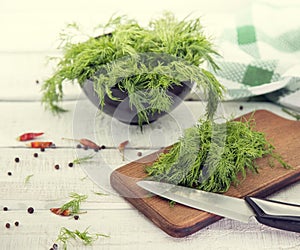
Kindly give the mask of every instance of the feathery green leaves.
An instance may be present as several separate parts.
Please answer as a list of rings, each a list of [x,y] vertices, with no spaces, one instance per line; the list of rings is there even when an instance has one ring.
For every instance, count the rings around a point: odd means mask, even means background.
[[[87,227],[84,231],[74,230],[74,231],[69,229],[65,227],[62,227],[56,240],[62,242],[62,249],[66,250],[68,245],[68,242],[69,244],[71,240],[79,240],[86,246],[90,246],[100,237],[109,237],[109,236],[105,234],[93,233],[88,232],[88,228]]]
[[[146,171],[151,179],[185,186],[213,192],[226,192],[232,184],[237,185],[241,180],[239,174],[245,179],[247,171],[258,173],[259,169],[254,160],[267,156],[278,161],[283,167],[287,168],[291,167],[278,154],[274,152],[274,146],[266,139],[265,134],[254,130],[254,121],[251,119],[247,121],[228,121],[225,123],[216,123],[212,119],[200,120],[198,124],[186,130],[184,134],[168,153],[161,154],[158,159],[153,165],[146,168]]]
[[[85,200],[89,197],[86,195],[80,195],[76,193],[71,193],[69,197],[73,199],[61,206],[61,211],[70,210],[70,211],[72,214],[76,214],[80,212],[80,206],[82,202],[87,201]]]
[[[143,27],[136,21],[124,16],[120,16],[110,19],[107,24],[99,26],[104,34],[97,37],[88,37],[85,42],[72,43],[76,40],[73,36],[79,32],[76,24],[69,25],[70,35],[67,28],[61,36],[62,42],[63,57],[59,59],[56,70],[52,76],[44,82],[42,89],[43,93],[42,102],[54,112],[65,111],[59,105],[63,97],[63,84],[68,81],[77,82],[82,86],[88,79],[94,81],[94,88],[100,99],[100,107],[103,107],[105,94],[112,99],[117,99],[112,94],[110,88],[116,86],[129,95],[130,104],[137,109],[140,122],[148,121],[148,113],[145,109],[150,110],[150,113],[169,111],[172,101],[166,94],[174,84],[179,86],[185,82],[192,82],[209,94],[208,112],[212,113],[216,106],[210,102],[217,102],[222,96],[223,88],[211,73],[199,68],[202,63],[208,62],[215,71],[218,67],[212,57],[218,55],[209,39],[204,35],[202,26],[199,18],[191,19],[177,20],[173,14],[166,12],[162,17],[150,21],[147,27]]]

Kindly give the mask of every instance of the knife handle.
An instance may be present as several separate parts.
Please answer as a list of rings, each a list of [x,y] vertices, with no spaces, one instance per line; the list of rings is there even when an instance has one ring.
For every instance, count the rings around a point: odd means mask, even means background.
[[[246,196],[245,199],[247,203],[248,203],[255,213],[257,221],[265,225],[283,230],[296,232],[300,232],[300,205],[281,202],[272,200],[262,199]]]

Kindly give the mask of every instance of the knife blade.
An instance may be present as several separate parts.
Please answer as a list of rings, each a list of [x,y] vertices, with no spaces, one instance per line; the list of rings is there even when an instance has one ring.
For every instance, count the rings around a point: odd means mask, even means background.
[[[143,180],[137,182],[137,185],[146,190],[152,193],[162,197],[190,207],[215,214],[221,216],[247,223],[250,217],[254,216],[257,221],[268,226],[284,230],[296,232],[300,232],[300,205],[281,202],[277,201],[258,198],[246,196],[245,199],[242,199],[221,194],[213,193],[171,184],[167,183]]]

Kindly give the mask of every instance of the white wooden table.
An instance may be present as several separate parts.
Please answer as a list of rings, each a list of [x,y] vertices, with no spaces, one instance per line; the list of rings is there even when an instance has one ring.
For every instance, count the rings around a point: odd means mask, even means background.
[[[45,57],[55,54],[55,38],[65,23],[72,21],[81,22],[88,27],[108,18],[112,13],[119,11],[145,18],[157,12],[158,1],[144,2],[142,6],[140,1],[130,1],[122,6],[116,1],[62,1],[21,1],[13,0],[0,2],[0,28],[1,32],[0,53],[0,112],[1,116],[0,129],[1,133],[0,148],[0,249],[49,249],[55,243],[61,226],[82,231],[88,227],[90,232],[108,234],[110,238],[100,238],[91,246],[84,246],[78,242],[73,242],[68,249],[188,249],[300,249],[300,234],[282,231],[262,226],[255,222],[244,224],[227,219],[223,219],[186,238],[176,239],[169,236],[155,226],[121,197],[113,191],[108,182],[109,172],[133,160],[138,159],[137,152],[141,152],[145,155],[153,151],[144,148],[165,146],[175,142],[184,127],[191,126],[200,115],[203,103],[196,101],[183,103],[177,110],[147,127],[142,135],[137,127],[131,127],[117,122],[106,115],[98,116],[95,108],[86,99],[78,87],[67,87],[65,100],[63,105],[70,111],[60,116],[54,116],[43,108],[39,100],[41,96],[40,89],[41,83],[51,72],[51,65],[45,65]],[[74,138],[93,138],[108,148],[95,154],[92,161],[70,168],[67,163],[89,152],[75,148],[77,143],[62,140],[61,137]],[[223,104],[221,112],[228,117],[241,115],[257,109],[266,109],[290,119],[279,107],[269,103],[232,102]],[[48,210],[53,207],[59,207],[70,199],[68,195],[73,192],[88,195],[88,199],[81,207],[86,213],[80,215],[79,220],[55,215]],[[215,1],[209,4],[204,1],[191,1],[187,7],[185,2],[175,4],[171,1],[159,2],[160,9],[170,9],[183,16],[190,12],[202,8],[206,14],[212,10],[221,11],[221,7],[214,8]],[[44,152],[26,147],[25,143],[16,140],[17,135],[31,131],[41,131],[46,133],[41,139],[53,141],[57,147]],[[283,201],[300,203],[300,184],[295,184],[271,196]],[[95,166],[103,169],[103,184],[98,186],[88,177],[83,166]],[[124,162],[116,146],[127,137],[130,141],[130,148],[126,150]],[[232,11],[240,5],[242,1],[232,1],[232,7],[226,5],[227,11]],[[34,207],[34,214],[27,213],[28,207]],[[59,171],[54,168],[55,164],[61,165]],[[108,194],[100,197],[96,192]],[[9,229],[5,227],[6,223],[12,225]],[[20,159],[19,163],[14,162],[16,157]],[[34,157],[33,153],[38,153],[38,157]],[[19,221],[19,227],[13,224]],[[9,211],[3,211],[4,206]]]

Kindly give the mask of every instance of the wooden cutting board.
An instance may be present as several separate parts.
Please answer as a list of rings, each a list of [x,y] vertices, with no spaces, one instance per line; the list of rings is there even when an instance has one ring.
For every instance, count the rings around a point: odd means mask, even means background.
[[[167,200],[156,196],[151,196],[145,191],[136,185],[137,181],[146,177],[145,170],[145,165],[151,165],[157,158],[159,154],[168,149],[167,148],[147,156],[136,162],[132,162],[114,171],[111,176],[111,185],[116,190],[135,207],[147,217],[156,225],[168,234],[174,237],[184,237],[194,233],[199,230],[222,218],[215,215],[178,204],[172,207]],[[293,121],[282,118],[274,114],[264,110],[255,111],[254,117],[256,124],[256,130],[266,133],[267,138],[272,142],[276,149],[293,168],[294,169],[286,169],[276,163],[274,167],[269,166],[267,158],[258,159],[257,163],[261,168],[259,174],[255,174],[249,173],[238,187],[231,187],[224,195],[234,196],[240,198],[249,195],[257,197],[265,197],[288,185],[300,180],[300,121]],[[251,114],[248,114],[243,117],[249,118]]]

